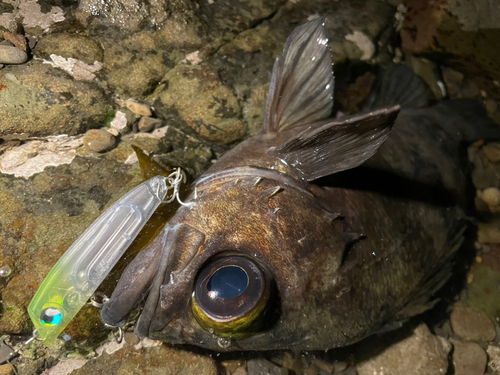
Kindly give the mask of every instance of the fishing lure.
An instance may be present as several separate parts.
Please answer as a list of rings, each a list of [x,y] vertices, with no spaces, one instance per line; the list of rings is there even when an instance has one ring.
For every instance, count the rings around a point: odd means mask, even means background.
[[[44,280],[32,300],[28,308],[29,315],[35,327],[38,336],[48,345],[52,343],[93,295],[96,290],[136,237],[158,207],[162,202],[171,203],[176,199],[182,204],[179,198],[179,187],[185,176],[182,170],[178,169],[167,177],[159,176],[154,177],[142,183],[122,197],[109,208],[78,238],[58,261]],[[169,190],[173,190],[172,195],[167,201],[165,199]]]

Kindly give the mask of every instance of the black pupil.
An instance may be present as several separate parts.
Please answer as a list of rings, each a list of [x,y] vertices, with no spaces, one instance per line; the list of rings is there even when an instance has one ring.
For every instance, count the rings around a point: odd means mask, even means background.
[[[207,283],[207,287],[210,297],[214,298],[217,297],[225,299],[235,298],[244,292],[248,285],[248,275],[242,268],[235,266],[227,266],[219,269],[215,272]]]

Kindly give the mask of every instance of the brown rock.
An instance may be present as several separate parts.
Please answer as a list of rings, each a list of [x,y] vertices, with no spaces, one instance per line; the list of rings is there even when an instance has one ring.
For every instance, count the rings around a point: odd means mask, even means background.
[[[0,375],[12,375],[14,374],[14,370],[12,366],[13,365],[7,364],[3,365],[0,365]]]
[[[480,311],[473,307],[469,307],[459,304],[457,304],[454,308],[450,318],[451,325],[454,332],[463,339],[467,341],[492,341],[496,336],[496,331],[494,325],[482,311]]]
[[[480,223],[478,226],[478,241],[482,243],[500,243],[500,228],[499,228],[493,224],[487,223]]]
[[[144,116],[143,115],[139,121],[138,126],[138,127],[141,132],[148,132],[158,128],[162,126],[162,120],[154,118]]]
[[[26,38],[22,35],[18,34],[14,34],[6,31],[5,33],[4,31],[4,38],[9,41],[13,43],[13,45],[27,53],[27,45]]]
[[[487,362],[487,356],[484,350],[476,343],[462,343],[459,341],[451,339],[450,342],[454,345],[453,360],[455,375],[483,375],[485,371]]]
[[[477,0],[473,2],[462,0],[441,0],[437,1],[427,0],[413,0],[409,4],[401,34],[403,48],[412,54],[431,55],[456,69],[478,76],[477,82],[491,94],[500,98],[500,90],[493,81],[500,80],[500,65],[499,8],[486,0]]]
[[[484,190],[482,194],[482,199],[488,206],[493,207],[500,205],[500,190],[497,188],[492,187]]]
[[[472,179],[474,186],[478,189],[485,189],[491,187],[499,187],[500,183],[497,177],[492,171],[484,169],[476,168],[472,174]]]
[[[84,139],[84,143],[85,147],[86,147],[92,151],[97,152],[103,152],[111,150],[115,146],[116,140],[114,136],[105,130],[101,129],[91,129],[85,134]]]
[[[357,365],[357,371],[359,375],[371,375],[375,374],[394,375],[416,375],[445,374],[448,368],[448,354],[451,348],[449,343],[445,339],[432,335],[425,324],[421,324],[414,331],[413,335],[389,347],[377,356],[373,357],[368,360]]]
[[[482,147],[482,149],[490,161],[495,162],[495,163],[500,161],[500,144],[496,143],[491,143],[486,145]]]
[[[138,103],[140,102],[133,100],[135,99],[128,99],[126,102],[126,107],[131,111],[136,114],[143,116],[147,116],[148,117],[152,115],[151,108],[152,107],[148,104],[144,103]]]

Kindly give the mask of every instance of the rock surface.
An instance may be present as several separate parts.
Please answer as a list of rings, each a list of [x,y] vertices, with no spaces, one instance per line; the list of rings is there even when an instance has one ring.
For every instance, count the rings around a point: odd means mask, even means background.
[[[485,351],[476,343],[464,343],[454,340],[450,340],[454,348],[453,355],[454,375],[483,375],[485,371],[487,362],[487,356]]]
[[[454,332],[463,339],[467,341],[486,341],[486,342],[494,340],[496,336],[495,326],[493,324],[484,313],[473,307],[468,307],[458,303],[453,309],[450,318],[451,325]]]
[[[74,135],[85,131],[90,128],[104,126],[107,114],[112,109],[110,101],[101,88],[95,84],[82,81],[75,81],[68,75],[59,69],[50,66],[39,61],[32,61],[28,64],[4,68],[0,77],[0,102],[6,103],[0,107],[0,137],[8,134],[21,133],[31,136],[41,136],[63,134]]]
[[[21,64],[25,63],[28,59],[27,53],[17,47],[5,45],[0,45],[0,63],[5,64]]]
[[[432,335],[426,325],[422,324],[415,329],[413,335],[391,346],[378,355],[362,363],[357,365],[357,371],[359,375],[372,375],[376,374],[393,375],[413,375],[446,374],[448,367],[448,354],[452,347],[443,339]]]

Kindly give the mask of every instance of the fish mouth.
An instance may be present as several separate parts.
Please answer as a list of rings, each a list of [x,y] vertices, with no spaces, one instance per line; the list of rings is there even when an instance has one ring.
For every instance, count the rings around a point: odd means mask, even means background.
[[[151,287],[141,315],[137,323],[135,331],[139,337],[150,336],[150,333],[161,331],[182,312],[185,307],[185,301],[189,300],[190,290],[190,272],[181,272],[188,268],[196,266],[192,261],[205,241],[205,235],[189,225],[182,223],[172,227],[166,226],[162,240],[161,256],[157,272]],[[181,275],[179,279],[174,276]]]

